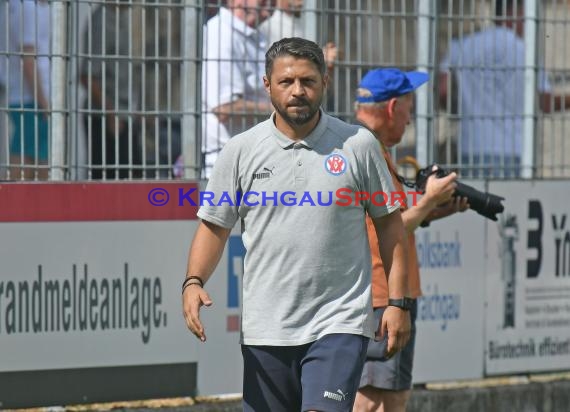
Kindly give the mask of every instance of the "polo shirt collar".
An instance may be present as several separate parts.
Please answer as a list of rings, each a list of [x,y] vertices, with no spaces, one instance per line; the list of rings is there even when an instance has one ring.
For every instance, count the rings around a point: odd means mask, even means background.
[[[308,136],[301,140],[294,140],[288,137],[275,127],[275,112],[270,116],[271,129],[277,142],[282,148],[287,149],[291,148],[296,144],[301,144],[309,149],[314,149],[319,141],[326,131],[328,123],[328,115],[320,108],[320,118],[318,124]]]
[[[259,35],[257,30],[249,26],[242,20],[234,16],[232,12],[228,8],[221,7],[219,12],[221,21],[225,24],[229,25],[238,32],[242,34],[247,37],[254,36],[258,36]]]

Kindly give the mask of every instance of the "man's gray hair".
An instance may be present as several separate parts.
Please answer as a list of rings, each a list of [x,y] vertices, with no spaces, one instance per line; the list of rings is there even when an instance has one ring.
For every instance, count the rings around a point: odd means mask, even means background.
[[[377,102],[361,102],[355,101],[354,104],[354,110],[357,110],[361,108],[364,109],[369,108],[374,109],[381,109],[387,106],[388,102],[389,101]]]
[[[368,108],[373,109],[381,109],[385,108],[388,104],[388,103],[392,98],[389,99],[384,101],[378,102],[361,102],[355,101],[354,104],[354,109],[355,111],[361,108],[364,109]],[[400,101],[408,96],[413,94],[413,92],[411,92],[394,98],[399,101]]]

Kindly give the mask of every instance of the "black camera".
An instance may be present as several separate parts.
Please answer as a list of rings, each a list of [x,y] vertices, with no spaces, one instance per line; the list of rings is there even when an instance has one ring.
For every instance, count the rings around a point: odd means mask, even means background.
[[[480,191],[466,184],[456,181],[457,186],[453,196],[466,197],[471,208],[481,215],[491,220],[498,221],[496,214],[504,212],[504,207],[501,202],[505,198],[489,193]],[[416,176],[416,180],[415,184],[417,189],[424,193],[428,177],[434,174],[439,178],[447,176],[450,172],[445,170],[438,166],[436,170],[432,170],[434,165],[418,170]]]

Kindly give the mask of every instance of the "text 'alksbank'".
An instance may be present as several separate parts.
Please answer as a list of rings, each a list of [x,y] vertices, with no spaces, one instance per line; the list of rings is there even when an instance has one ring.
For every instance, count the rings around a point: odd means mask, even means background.
[[[442,239],[439,231],[435,232],[435,237],[432,232],[426,231],[419,233],[416,237],[416,243],[418,260],[420,268],[450,268],[462,266],[461,253],[461,244],[458,231],[454,231],[454,239],[447,240]]]

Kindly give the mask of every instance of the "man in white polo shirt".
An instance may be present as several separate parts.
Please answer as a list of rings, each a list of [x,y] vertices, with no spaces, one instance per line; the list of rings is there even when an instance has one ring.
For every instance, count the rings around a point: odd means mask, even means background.
[[[199,315],[200,306],[210,306],[212,301],[203,287],[217,265],[232,227],[239,221],[246,250],[243,284],[241,339],[244,368],[243,406],[245,411],[351,411],[357,391],[369,338],[388,333],[388,357],[401,349],[409,339],[410,321],[408,312],[393,305],[386,309],[380,325],[374,324],[371,301],[370,253],[365,225],[366,213],[372,218],[380,239],[379,249],[389,277],[390,297],[400,299],[407,295],[407,253],[403,226],[398,205],[372,200],[364,194],[393,191],[392,179],[375,137],[365,128],[345,123],[324,113],[320,108],[328,80],[323,53],[318,44],[299,38],[287,38],[273,44],[266,55],[266,75],[263,80],[275,110],[271,118],[229,140],[221,152],[206,189],[217,201],[201,205],[198,216],[202,219],[191,246],[186,277],[182,287],[184,313],[188,328],[202,341],[207,340]],[[330,198],[340,191],[360,194],[361,201],[340,202]]]
[[[460,121],[458,147],[464,177],[519,178],[521,173],[521,159],[523,154],[524,112],[526,73],[524,29],[525,24],[524,0],[495,0],[494,24],[488,27],[452,41],[440,67],[439,91],[441,104],[445,106],[456,98],[458,102],[457,108]],[[546,71],[538,65],[536,86],[538,107],[545,113],[567,110],[570,105],[570,95],[556,93],[552,90]]]
[[[264,54],[268,47],[267,40],[257,27],[270,16],[270,0],[228,0],[228,8],[221,6],[218,14],[209,20],[204,28],[204,38],[203,42],[204,58],[202,70],[202,93],[203,125],[202,148],[205,165],[205,177],[208,177],[220,151],[230,137],[242,132],[255,124],[261,117],[265,118],[272,110],[261,80],[264,73]]]

